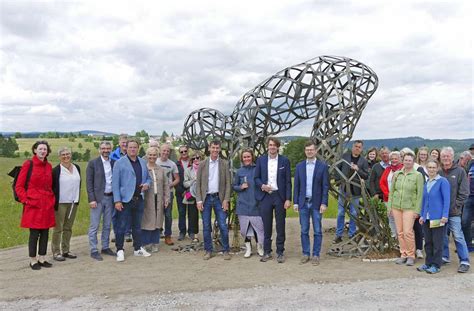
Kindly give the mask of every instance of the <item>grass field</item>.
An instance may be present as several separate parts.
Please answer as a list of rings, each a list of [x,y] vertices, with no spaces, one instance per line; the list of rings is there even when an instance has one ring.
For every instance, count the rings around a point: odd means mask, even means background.
[[[28,230],[20,228],[20,222],[22,211],[22,205],[14,200],[11,185],[12,178],[6,174],[15,166],[20,165],[26,160],[22,157],[18,158],[0,158],[0,189],[1,193],[0,200],[0,248],[5,248],[17,245],[26,244],[28,239]],[[89,223],[89,207],[87,201],[87,196],[85,186],[85,173],[87,162],[78,162],[82,172],[81,197],[78,211],[73,229],[73,236],[87,234]],[[84,139],[76,138],[76,142],[70,142],[64,138],[58,139],[47,139],[53,149],[49,159],[54,168],[59,162],[57,152],[58,148],[65,146],[72,148],[72,150],[80,150],[77,146],[79,142],[83,144],[82,153],[88,148],[91,150],[91,158],[97,157],[98,153],[92,142],[84,142]],[[21,155],[26,150],[31,151],[31,147],[37,139],[17,139]],[[330,197],[329,207],[324,216],[328,218],[335,218],[337,214],[337,202],[334,198]],[[173,218],[177,219],[177,211],[176,200],[173,201]],[[297,213],[292,208],[288,212],[288,217],[297,217]]]

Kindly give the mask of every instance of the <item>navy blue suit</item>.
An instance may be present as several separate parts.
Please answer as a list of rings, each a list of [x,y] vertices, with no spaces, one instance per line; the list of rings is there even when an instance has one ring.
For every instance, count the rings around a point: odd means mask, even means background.
[[[307,168],[311,169],[312,166],[305,160],[297,164],[295,172],[294,185],[294,204],[298,205],[299,217],[301,228],[301,240],[303,255],[310,257],[310,241],[309,237],[310,219],[312,219],[313,227],[313,249],[312,253],[313,257],[319,257],[320,255],[322,240],[322,215],[320,209],[321,204],[328,206],[329,178],[328,165],[324,162],[318,160],[314,162],[314,168],[312,176],[307,176]],[[312,180],[311,189],[307,189],[307,180]]]
[[[276,251],[278,255],[282,255],[284,251],[285,235],[285,225],[286,211],[284,208],[284,202],[291,199],[291,172],[289,159],[278,154],[277,177],[277,184],[278,190],[270,194],[261,190],[262,185],[268,184],[268,154],[257,158],[255,173],[255,197],[259,205],[264,226],[264,251],[266,255],[271,253],[273,217],[273,210],[275,210],[276,229],[277,233],[276,244]]]

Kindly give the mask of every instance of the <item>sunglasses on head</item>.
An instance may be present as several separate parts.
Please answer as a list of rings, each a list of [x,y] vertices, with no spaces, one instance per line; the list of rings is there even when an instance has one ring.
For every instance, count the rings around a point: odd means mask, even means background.
[[[180,152],[181,154],[189,152],[186,150],[181,150]]]

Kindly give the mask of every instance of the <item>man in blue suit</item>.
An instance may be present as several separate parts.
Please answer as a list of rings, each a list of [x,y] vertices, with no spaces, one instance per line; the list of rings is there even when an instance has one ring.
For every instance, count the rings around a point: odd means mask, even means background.
[[[262,263],[272,259],[271,248],[272,241],[273,211],[275,211],[276,229],[277,234],[276,243],[277,262],[282,264],[285,260],[284,254],[285,232],[285,226],[286,210],[290,207],[291,193],[291,173],[289,160],[285,157],[278,154],[279,148],[281,144],[278,138],[270,137],[267,140],[268,155],[260,156],[256,162],[255,179],[255,183],[256,187],[255,196],[261,210],[261,214],[264,226],[264,255],[261,259]]]
[[[151,182],[148,172],[146,162],[138,156],[139,144],[138,140],[130,139],[127,144],[127,154],[115,162],[112,179],[112,186],[115,208],[117,211],[117,221],[118,227],[116,233],[117,261],[121,262],[125,259],[123,250],[124,238],[127,223],[131,223],[134,249],[134,255],[146,257],[152,256],[142,248],[141,241],[141,222],[144,209],[143,192],[147,190]]]
[[[328,166],[325,162],[316,160],[316,147],[314,141],[308,141],[305,145],[305,154],[307,159],[297,164],[295,173],[294,184],[294,207],[295,211],[299,212],[299,217],[301,228],[302,257],[300,263],[305,265],[310,259],[310,241],[309,236],[310,218],[312,218],[314,239],[312,253],[312,265],[319,265],[322,240],[322,215],[326,210],[328,205],[329,177]]]

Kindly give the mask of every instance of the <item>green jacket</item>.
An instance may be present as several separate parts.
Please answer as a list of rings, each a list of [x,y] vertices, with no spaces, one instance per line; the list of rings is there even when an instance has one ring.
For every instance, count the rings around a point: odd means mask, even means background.
[[[412,210],[419,214],[421,209],[423,191],[424,183],[424,179],[421,173],[413,169],[409,172],[405,174],[403,168],[393,175],[387,206],[389,210],[392,208],[406,210]]]

